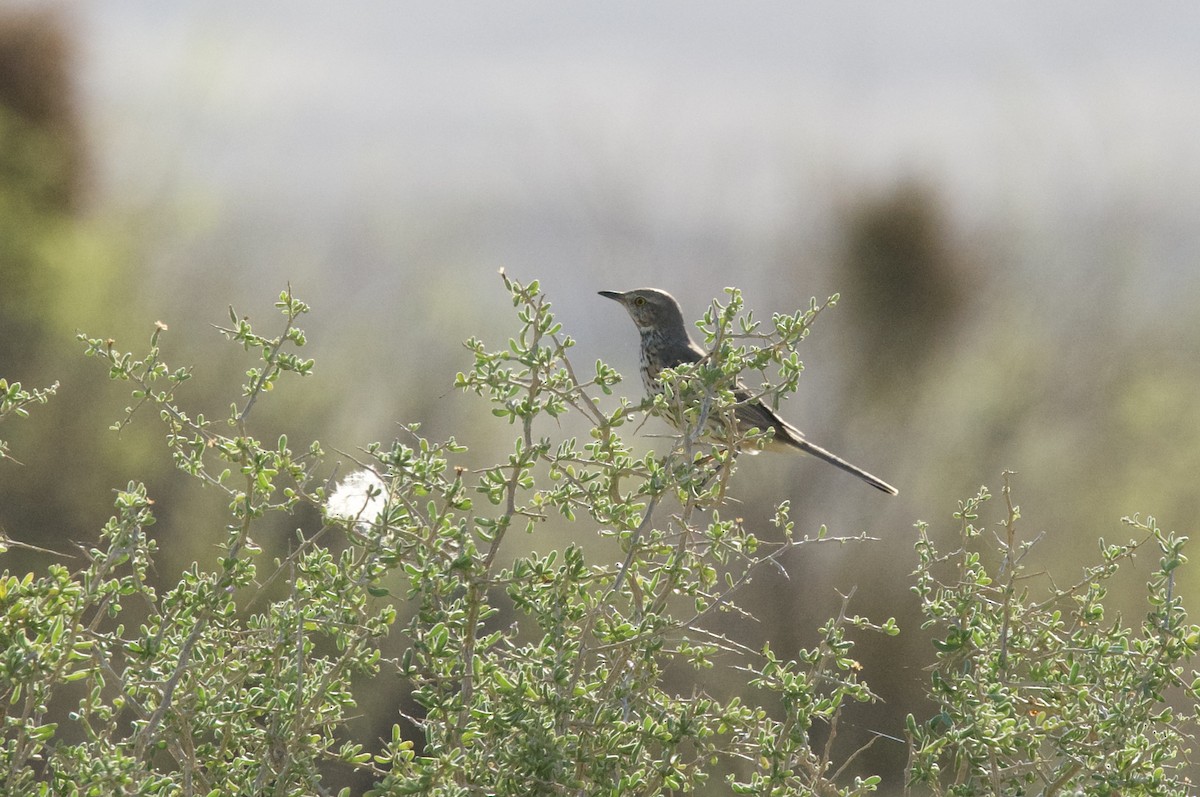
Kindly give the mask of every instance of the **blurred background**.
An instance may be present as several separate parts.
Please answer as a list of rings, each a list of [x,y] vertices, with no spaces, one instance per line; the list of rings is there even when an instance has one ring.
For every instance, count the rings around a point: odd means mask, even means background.
[[[13,538],[60,550],[95,540],[118,486],[144,479],[156,501],[163,578],[198,559],[210,563],[223,526],[224,498],[175,474],[150,414],[117,436],[106,429],[130,399],[74,341],[76,329],[142,351],[157,319],[168,324],[163,356],[197,372],[181,395],[192,409],[221,416],[248,361],[213,330],[232,304],[267,333],[279,328],[272,301],[288,283],[315,311],[304,320],[317,373],[258,404],[258,433],[348,451],[397,436],[397,422],[418,422],[432,439],[454,434],[471,447],[464,464],[483,464],[510,446],[514,431],[450,385],[469,362],[460,341],[475,334],[498,346],[517,325],[496,270],[543,282],[587,372],[600,357],[627,375],[627,393],[640,398],[635,332],[624,311],[595,292],[655,285],[673,292],[693,319],[727,286],[739,286],[759,318],[841,292],[802,350],[807,372],[784,414],[817,441],[901,488],[893,500],[814,460],[766,455],[745,460],[734,482],[740,513],[763,530],[773,502],[790,499],[800,528],[879,537],[875,542],[801,549],[786,559],[788,576],[765,570],[742,598],[762,622],[727,628],[742,642],[795,650],[856,586],[853,609],[880,620],[895,615],[906,633],[895,639],[861,639],[864,675],[887,702],[858,709],[840,734],[849,748],[877,733],[901,736],[905,713],[927,711],[919,692],[932,655],[909,590],[916,520],[932,521],[938,540],[952,546],[955,503],[1011,468],[1024,535],[1046,532],[1035,565],[1063,584],[1094,560],[1098,538],[1124,539],[1123,514],[1154,513],[1163,527],[1190,534],[1200,518],[1200,6],[1097,2],[752,4],[520,2],[501,4],[131,1],[6,2],[0,6],[0,375],[32,387],[62,381],[52,404],[1,429],[22,465],[0,463],[0,526]],[[403,685],[381,676],[353,731],[368,740],[388,736]],[[558,548],[582,534],[595,562],[619,556],[585,524],[511,541],[512,550]],[[860,765],[900,789],[905,745],[882,739]],[[1128,575],[1112,603],[1137,625],[1151,555]],[[52,557],[10,552],[3,566],[18,573],[44,568]],[[315,515],[283,519],[279,546],[293,528],[315,529]],[[1195,610],[1196,574],[1181,584]],[[335,770],[330,781],[362,784]]]

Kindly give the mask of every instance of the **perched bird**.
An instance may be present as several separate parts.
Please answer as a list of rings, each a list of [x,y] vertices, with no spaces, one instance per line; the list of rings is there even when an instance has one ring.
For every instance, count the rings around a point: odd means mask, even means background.
[[[667,292],[650,287],[625,292],[599,291],[600,295],[617,301],[629,312],[640,334],[640,369],[644,385],[649,394],[661,394],[662,388],[658,376],[663,369],[700,361],[707,355],[690,337],[678,302]],[[739,402],[733,410],[739,430],[746,431],[752,428],[774,431],[772,445],[811,454],[861,479],[879,490],[894,495],[898,493],[897,489],[871,474],[807,440],[801,431],[784,420],[760,401],[753,399],[749,390],[739,381],[733,392]]]

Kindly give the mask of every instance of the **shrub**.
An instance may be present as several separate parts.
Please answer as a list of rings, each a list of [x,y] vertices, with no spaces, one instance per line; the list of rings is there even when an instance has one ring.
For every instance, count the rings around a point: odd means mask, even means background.
[[[862,795],[876,790],[880,778],[850,775],[855,755],[812,741],[816,725],[832,740],[844,705],[874,700],[852,657],[851,631],[899,633],[893,620],[875,624],[844,609],[822,626],[814,647],[780,654],[768,646],[756,650],[711,629],[715,613],[738,613],[738,588],[794,548],[840,542],[824,531],[798,535],[785,502],[776,507],[769,541],[725,510],[735,448],[760,444],[761,437],[707,442],[692,431],[733,406],[732,380],[742,371],[763,372],[767,402],[793,390],[801,368],[795,350],[826,303],[763,325],[744,312],[738,291],[711,307],[702,323],[713,357],[665,376],[667,391],[640,406],[623,399],[602,405],[621,377],[603,362],[583,378],[567,357],[572,345],[537,287],[505,279],[521,326],[505,348],[468,340],[473,362],[456,383],[490,401],[493,414],[517,432],[511,452],[493,465],[468,471],[458,441],[431,442],[410,426],[400,441],[366,448],[365,467],[332,493],[321,444],[264,443],[254,435],[254,407],[289,374],[308,375],[314,364],[295,353],[306,341],[296,323],[308,308],[287,290],[279,296],[284,331],[267,338],[231,309],[225,336],[258,358],[220,423],[186,409],[180,395],[192,373],[164,362],[158,324],[143,357],[122,351],[110,340],[84,337],[88,354],[106,363],[111,378],[131,385],[133,400],[116,429],[147,408],[158,413],[177,468],[228,497],[227,527],[219,555],[156,587],[148,576],[155,556],[152,503],[143,485],[131,482],[117,496],[116,511],[80,569],[0,577],[0,695],[4,713],[0,777],[8,794],[322,794],[351,770],[371,778],[375,795],[651,795],[709,790],[746,794]],[[1165,554],[1151,587],[1153,611],[1139,635],[1101,622],[1102,582],[1136,546],[1106,547],[1104,563],[1076,586],[1037,603],[1021,589],[1015,508],[1010,510],[998,583],[984,572],[973,520],[983,496],[961,507],[964,545],[945,584],[933,575],[947,561],[923,532],[916,588],[939,640],[932,695],[942,709],[927,723],[910,719],[910,786],[957,794],[1081,790],[1100,793],[1181,789],[1172,769],[1185,740],[1182,722],[1164,709],[1164,690],[1184,684],[1180,668],[1197,644],[1171,586],[1183,541],[1139,524]],[[378,746],[349,736],[346,725],[378,677],[404,680],[419,711]],[[554,522],[606,537],[616,561],[588,561],[581,546],[502,557],[502,541]],[[305,505],[328,510],[322,527],[299,533],[289,555],[264,564],[254,536],[268,516]],[[645,410],[676,413],[689,425],[666,453],[636,454],[623,437]],[[747,686],[732,697],[667,687],[667,668],[677,671],[724,669]],[[585,437],[564,436],[556,424],[568,415],[584,421]],[[401,656],[384,658],[386,638],[401,639]]]
[[[993,546],[984,544],[990,533],[977,524],[981,506],[991,495],[985,490],[959,506],[960,546],[951,553],[939,554],[922,524],[916,587],[928,628],[934,628],[937,662],[932,671],[928,696],[941,710],[923,724],[907,718],[911,752],[908,780],[940,795],[1015,794],[1159,795],[1192,793],[1184,759],[1196,720],[1197,675],[1183,669],[1200,645],[1200,628],[1188,623],[1175,580],[1186,539],[1160,530],[1153,518],[1124,520],[1139,536],[1121,545],[1100,541],[1099,564],[1085,568],[1079,581],[1061,588],[1041,573],[1046,588],[1036,591],[1031,584],[1040,575],[1028,572],[1024,561],[1040,538],[1022,539],[1006,473],[1003,495],[1007,506]],[[1160,558],[1148,584],[1149,611],[1137,629],[1106,616],[1103,602],[1119,566],[1144,547],[1156,548]],[[1181,711],[1170,704],[1171,691]]]

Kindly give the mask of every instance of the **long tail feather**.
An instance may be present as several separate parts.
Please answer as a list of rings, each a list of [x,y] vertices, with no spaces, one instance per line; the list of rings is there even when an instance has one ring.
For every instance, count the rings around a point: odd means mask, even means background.
[[[749,395],[743,387],[737,394],[742,403],[738,405],[736,412],[739,424],[745,428],[774,429],[775,433],[773,445],[783,444],[813,455],[859,478],[879,490],[892,495],[898,495],[898,490],[886,482],[830,452],[808,441],[800,430],[781,418],[759,401],[748,401]]]
[[[879,490],[892,495],[897,495],[899,490],[868,472],[850,463],[836,455],[810,442],[796,431],[788,429],[788,435],[785,442],[859,478]]]

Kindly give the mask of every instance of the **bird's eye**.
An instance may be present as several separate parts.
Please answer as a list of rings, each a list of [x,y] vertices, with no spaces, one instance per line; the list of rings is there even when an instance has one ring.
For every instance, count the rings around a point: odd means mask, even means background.
[[[646,304],[646,299],[643,297],[637,297],[635,300],[635,305],[642,306]]]

